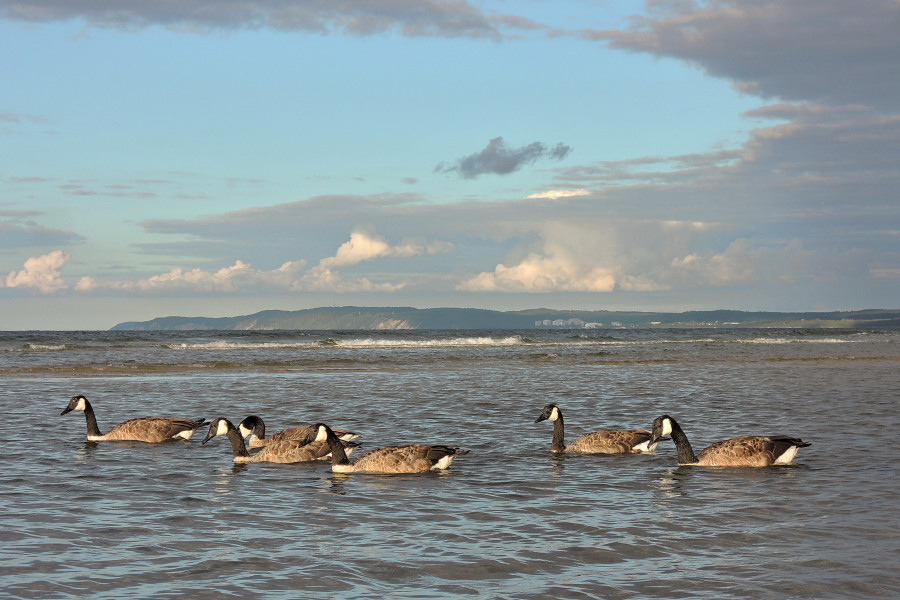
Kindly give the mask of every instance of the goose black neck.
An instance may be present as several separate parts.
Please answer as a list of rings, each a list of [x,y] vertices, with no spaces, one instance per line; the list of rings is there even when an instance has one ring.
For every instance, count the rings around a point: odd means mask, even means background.
[[[243,439],[237,429],[232,425],[230,425],[227,430],[227,435],[232,447],[234,457],[248,457],[250,456]]]
[[[84,411],[87,427],[88,436],[103,436],[98,426],[94,411],[90,403],[84,398]]]
[[[350,463],[349,459],[346,454],[343,444],[333,431],[328,430],[326,440],[331,451],[332,465],[349,465]]]
[[[562,413],[557,409],[558,418],[553,423],[553,435],[551,447],[552,451],[558,452],[562,452],[565,450],[564,437],[564,422]]]
[[[686,435],[680,427],[675,421],[670,419],[672,427],[671,437],[676,447],[678,455],[678,460],[679,464],[694,464],[698,462],[697,458]]]

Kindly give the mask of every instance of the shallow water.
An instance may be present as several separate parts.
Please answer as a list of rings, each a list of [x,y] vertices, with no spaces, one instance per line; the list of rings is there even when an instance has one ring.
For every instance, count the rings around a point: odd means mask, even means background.
[[[18,598],[330,597],[335,598],[893,598],[900,595],[900,518],[896,434],[899,426],[900,334],[888,332],[699,329],[639,331],[331,332],[0,332],[0,430],[7,454],[0,476],[4,508],[0,515],[0,596]],[[332,475],[327,464],[233,466],[228,441],[218,437],[203,445],[204,429],[192,441],[161,444],[86,442],[82,414],[59,415],[71,396],[82,392],[92,401],[102,430],[126,419],[149,414],[241,420],[250,413],[264,417],[269,431],[319,420],[362,433],[363,450],[391,443],[422,441],[458,445],[470,450],[443,473],[410,476]],[[790,466],[761,469],[678,468],[673,444],[664,441],[654,455],[551,457],[551,425],[533,422],[548,401],[558,403],[566,415],[567,440],[599,428],[646,427],[663,412],[677,418],[698,451],[713,441],[746,433],[797,435],[810,443]]]

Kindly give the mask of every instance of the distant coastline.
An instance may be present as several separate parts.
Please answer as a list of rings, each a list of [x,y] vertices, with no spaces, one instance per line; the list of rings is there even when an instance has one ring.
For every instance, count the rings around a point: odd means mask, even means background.
[[[676,313],[654,312],[560,310],[542,308],[512,311],[464,308],[360,307],[347,306],[317,308],[291,311],[267,310],[248,315],[229,317],[197,317],[167,316],[141,322],[124,322],[111,327],[111,331],[242,330],[328,330],[503,329],[662,328],[719,327],[890,329],[900,328],[900,309],[877,309],[823,312],[760,312],[729,310],[693,311]]]

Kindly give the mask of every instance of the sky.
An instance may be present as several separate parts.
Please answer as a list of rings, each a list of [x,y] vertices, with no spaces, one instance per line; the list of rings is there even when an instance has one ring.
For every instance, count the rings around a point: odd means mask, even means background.
[[[900,0],[589,1],[585,0],[0,0],[0,330],[97,329],[164,316],[238,316],[269,309],[294,310],[324,306],[392,306],[521,309],[680,311],[713,309],[815,311],[900,308]]]

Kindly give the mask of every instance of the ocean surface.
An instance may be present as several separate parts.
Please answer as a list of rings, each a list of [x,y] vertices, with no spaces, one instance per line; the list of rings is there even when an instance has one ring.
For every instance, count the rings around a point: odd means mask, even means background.
[[[5,454],[0,471],[0,598],[338,598],[343,599],[546,598],[900,598],[900,471],[898,467],[900,331],[696,329],[686,330],[597,330],[329,332],[0,332],[0,432]],[[450,444],[469,449],[447,472],[418,475],[333,475],[327,463],[234,466],[228,441],[218,437],[203,445],[205,427],[190,440],[155,445],[129,442],[89,443],[83,413],[59,414],[76,393],[89,397],[103,431],[128,418],[151,415],[241,419],[253,413],[264,418],[268,431],[319,421],[361,433],[359,451],[388,444],[419,442]],[[791,434],[809,442],[791,466],[760,469],[679,467],[671,441],[647,456],[551,456],[551,424],[533,421],[550,401],[565,413],[566,440],[596,429],[649,427],[664,412],[678,419],[697,451],[717,440],[744,434]]]

